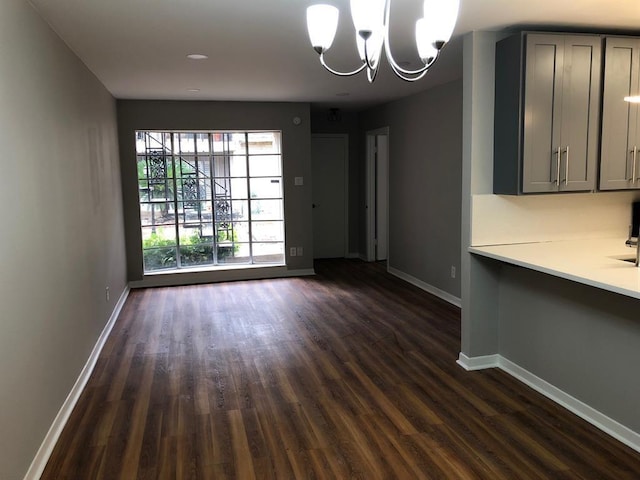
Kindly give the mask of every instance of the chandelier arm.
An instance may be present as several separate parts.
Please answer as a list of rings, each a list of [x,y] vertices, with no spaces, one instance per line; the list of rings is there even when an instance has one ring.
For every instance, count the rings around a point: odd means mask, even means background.
[[[367,76],[369,83],[373,83],[377,75],[378,70],[378,66],[376,64],[376,67],[367,69]],[[379,66],[379,61],[378,64]]]
[[[367,66],[368,71],[377,71],[378,66],[380,62],[379,63],[380,57],[380,52],[377,59],[372,59],[370,58],[367,46],[367,40],[365,40],[364,43],[364,52],[365,60],[364,60]],[[371,83],[374,80],[370,80]],[[375,79],[375,74],[374,77]]]
[[[334,75],[341,76],[352,76],[357,74],[364,70],[367,66],[367,63],[363,63],[360,67],[350,72],[342,72],[335,70],[328,66],[324,59],[324,52],[319,54],[320,62],[324,68]]]
[[[380,63],[380,58],[381,50],[378,54],[377,59],[370,60],[367,45],[367,39],[363,37],[364,41],[364,54],[365,58],[364,62],[367,67],[367,78],[369,83],[373,83],[377,75],[378,68]]]
[[[415,70],[408,70],[403,68],[396,62],[391,53],[390,48],[386,42],[385,46],[385,50],[389,63],[394,71],[397,73],[401,73],[407,75],[417,75],[421,74],[430,68],[435,62],[439,56],[439,50],[437,55],[430,60],[427,64],[420,68]]]
[[[395,72],[396,76],[405,81],[410,82],[414,82],[421,79],[427,74],[428,70],[428,68],[424,68],[423,71],[416,76],[411,77],[404,74],[394,69],[394,74]]]
[[[385,6],[385,25],[384,46],[386,55],[389,62],[396,75],[406,81],[414,81],[423,78],[425,73],[433,64],[436,60],[439,54],[439,49],[437,55],[434,57],[424,66],[416,70],[408,70],[401,67],[395,60],[392,54],[390,44],[389,25],[390,27],[390,0],[387,0]],[[418,76],[413,79],[412,76]],[[412,77],[407,77],[408,75]]]
[[[374,68],[370,61],[368,53],[367,44],[367,39],[364,39],[364,57],[365,57],[364,61],[367,66],[367,70],[369,71],[373,69]]]

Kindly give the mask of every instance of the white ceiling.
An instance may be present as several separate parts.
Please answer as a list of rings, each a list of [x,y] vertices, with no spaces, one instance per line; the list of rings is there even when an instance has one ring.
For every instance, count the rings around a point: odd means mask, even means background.
[[[344,107],[369,105],[395,99],[462,76],[462,34],[475,30],[494,30],[520,25],[534,26],[620,29],[640,32],[640,0],[461,0],[460,13],[453,40],[444,48],[441,57],[423,80],[410,84],[394,77],[384,63],[374,84],[369,85],[364,74],[350,78],[334,77],[321,67],[306,35],[305,9],[319,0],[29,0],[44,18],[117,99],[167,99],[261,101],[300,101]],[[421,11],[422,2],[418,0],[392,0],[391,15],[392,46],[397,61],[413,61],[417,58],[413,45],[413,26]],[[322,0],[341,8],[339,32],[326,60],[345,70],[356,66],[357,55],[347,0]],[[186,59],[188,53],[201,53],[210,56],[205,62]]]

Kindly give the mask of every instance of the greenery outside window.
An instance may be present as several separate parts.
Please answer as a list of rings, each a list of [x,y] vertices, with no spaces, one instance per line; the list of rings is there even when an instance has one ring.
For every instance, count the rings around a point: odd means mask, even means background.
[[[274,131],[248,132],[207,132],[137,131],[136,135],[137,167],[143,256],[145,273],[170,269],[227,266],[232,264],[263,265],[284,264],[284,212],[281,144],[281,133]]]

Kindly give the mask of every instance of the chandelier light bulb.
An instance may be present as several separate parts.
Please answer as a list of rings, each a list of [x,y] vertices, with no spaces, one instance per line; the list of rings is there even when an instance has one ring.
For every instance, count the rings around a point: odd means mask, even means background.
[[[378,32],[382,33],[384,26],[385,0],[351,0],[350,3],[353,22],[357,34],[361,35],[361,32],[371,32],[371,34]]]
[[[431,37],[428,27],[427,21],[423,18],[416,21],[416,44],[419,56],[425,65],[432,62],[438,56],[438,51],[434,45],[435,39]]]
[[[336,34],[339,16],[339,10],[334,6],[323,4],[317,4],[307,8],[307,28],[311,43],[314,49],[324,52],[328,50],[332,44]]]
[[[424,0],[424,17],[428,26],[426,28],[431,32],[430,34],[436,44],[436,48],[440,49],[445,43],[449,41],[455,27],[459,9],[459,0]]]

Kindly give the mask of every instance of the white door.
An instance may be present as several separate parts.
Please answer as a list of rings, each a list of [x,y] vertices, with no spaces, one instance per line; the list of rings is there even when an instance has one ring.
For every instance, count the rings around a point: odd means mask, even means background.
[[[314,258],[334,258],[345,257],[347,242],[347,211],[346,207],[347,193],[347,135],[321,135],[312,135],[311,144],[313,216],[313,232]]]
[[[388,242],[388,137],[386,134],[376,135],[376,196],[375,198],[376,208],[375,212],[376,216],[376,252],[375,259],[378,261],[387,260]]]
[[[367,246],[366,257],[368,261],[375,261],[388,260],[389,216],[389,186],[388,182],[389,170],[389,127],[379,129],[367,132],[366,141],[366,154],[367,168],[366,199]]]

